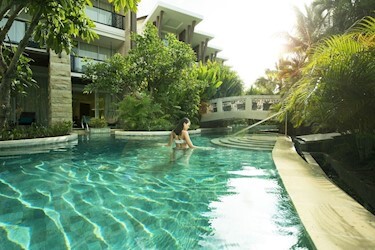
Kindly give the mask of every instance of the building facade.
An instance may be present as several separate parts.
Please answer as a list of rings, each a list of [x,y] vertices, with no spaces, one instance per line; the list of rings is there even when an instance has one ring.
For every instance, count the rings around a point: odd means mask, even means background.
[[[33,59],[31,66],[34,78],[38,84],[39,88],[28,88],[26,96],[20,95],[13,96],[11,100],[12,110],[11,122],[16,123],[21,112],[34,112],[37,124],[50,125],[60,121],[73,121],[76,126],[80,126],[82,116],[112,118],[115,114],[115,107],[111,95],[104,92],[99,92],[91,94],[83,94],[85,83],[83,76],[87,59],[97,62],[104,61],[116,53],[126,55],[134,46],[130,39],[131,33],[136,32],[141,33],[146,23],[151,21],[158,28],[160,37],[162,40],[166,33],[173,33],[182,41],[190,45],[196,53],[198,61],[206,62],[208,60],[221,60],[216,56],[220,49],[208,46],[208,42],[214,37],[210,34],[196,31],[195,27],[204,19],[199,15],[162,3],[158,3],[149,15],[137,18],[135,13],[115,13],[113,6],[105,0],[93,0],[93,6],[86,6],[86,13],[94,22],[96,26],[94,30],[100,37],[89,44],[77,39],[75,47],[70,55],[65,53],[57,54],[45,48],[41,48],[31,41],[26,50],[27,54]],[[8,43],[15,44],[19,43],[25,32],[28,18],[21,15],[14,24],[8,34]]]

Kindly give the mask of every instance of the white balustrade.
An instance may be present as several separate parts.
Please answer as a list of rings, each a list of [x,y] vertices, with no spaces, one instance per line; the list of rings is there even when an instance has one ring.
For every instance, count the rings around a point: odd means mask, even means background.
[[[204,122],[217,120],[230,119],[257,119],[261,120],[268,117],[270,113],[270,109],[271,105],[280,102],[280,96],[276,95],[248,95],[246,96],[237,96],[221,98],[214,99],[210,100],[208,109],[207,109],[206,113],[202,114],[201,121]]]

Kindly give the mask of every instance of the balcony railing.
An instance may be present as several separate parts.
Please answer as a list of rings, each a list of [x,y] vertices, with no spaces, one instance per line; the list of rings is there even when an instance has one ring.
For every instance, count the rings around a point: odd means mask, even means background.
[[[89,16],[92,21],[106,25],[124,30],[125,29],[124,16],[119,14],[102,9],[96,7],[86,6],[86,14]]]
[[[102,60],[86,58],[77,56],[71,55],[71,71],[73,72],[80,73],[84,73],[85,71],[86,65],[90,62],[94,63],[98,63],[103,62]]]

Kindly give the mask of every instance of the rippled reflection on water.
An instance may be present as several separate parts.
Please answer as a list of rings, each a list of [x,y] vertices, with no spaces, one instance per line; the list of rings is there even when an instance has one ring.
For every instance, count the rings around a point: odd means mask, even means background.
[[[175,151],[161,146],[162,141],[153,140],[145,141],[124,139],[118,140],[108,137],[82,137],[76,147],[63,149],[55,149],[51,152],[0,158],[0,235],[1,249],[198,249],[270,249],[311,248],[300,222],[288,197],[283,189],[269,152],[254,152],[217,147],[213,150]],[[208,137],[192,137],[196,145],[212,147]]]

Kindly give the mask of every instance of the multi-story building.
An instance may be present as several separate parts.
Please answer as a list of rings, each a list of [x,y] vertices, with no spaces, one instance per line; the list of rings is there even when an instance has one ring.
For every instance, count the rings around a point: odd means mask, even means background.
[[[149,15],[138,18],[137,27],[137,32],[142,33],[147,22],[153,23],[158,29],[160,38],[163,39],[167,33],[173,33],[179,40],[189,44],[196,53],[197,57],[197,61],[205,62],[209,59],[213,61],[217,60],[223,63],[224,59],[217,57],[217,53],[222,50],[215,47],[208,46],[208,42],[215,37],[214,36],[205,32],[200,31],[196,31],[196,26],[203,21],[203,16],[162,2],[158,2],[151,11]]]
[[[82,78],[87,58],[98,62],[103,61],[117,53],[126,55],[133,45],[130,40],[130,33],[135,32],[142,32],[145,22],[153,22],[158,28],[160,37],[163,38],[167,32],[175,34],[180,40],[190,44],[197,55],[197,60],[204,62],[208,60],[221,60],[216,56],[220,49],[208,46],[208,43],[214,36],[201,32],[195,31],[195,26],[204,19],[201,16],[164,3],[158,3],[149,15],[137,19],[135,13],[127,13],[127,15],[115,13],[113,6],[105,0],[93,0],[93,7],[87,6],[86,13],[95,23],[95,32],[99,35],[98,39],[89,44],[77,39],[77,45],[69,56],[63,53],[57,54],[44,48],[40,48],[32,41],[26,49],[27,53],[33,60],[31,64],[34,78],[38,83],[39,88],[29,88],[27,96],[19,95],[12,97],[12,121],[16,122],[21,111],[35,113],[36,122],[45,125],[60,121],[74,121],[77,126],[83,116],[103,116],[109,119],[114,113],[113,101],[111,95],[101,92],[90,94],[83,94],[85,83]],[[13,44],[19,43],[25,33],[27,22],[27,17],[21,15],[10,30],[7,42]]]

